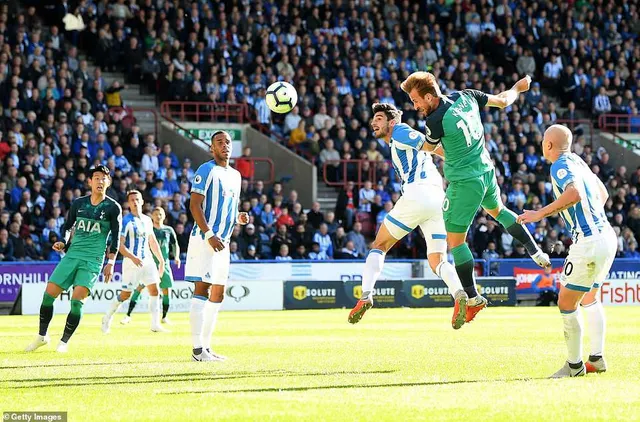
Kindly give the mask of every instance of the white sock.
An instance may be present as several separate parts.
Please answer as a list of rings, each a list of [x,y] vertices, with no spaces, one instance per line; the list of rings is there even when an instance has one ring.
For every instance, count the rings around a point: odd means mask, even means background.
[[[587,329],[590,339],[590,356],[603,356],[606,327],[606,320],[603,307],[601,302],[596,300],[596,302],[583,307],[586,315],[587,323]]]
[[[363,294],[362,299],[366,299],[368,297],[373,297],[373,291],[377,280],[381,273],[384,263],[385,255],[380,249],[373,249],[368,252],[363,273],[362,288]],[[369,292],[368,296],[364,295]]]
[[[155,296],[150,296],[149,301],[149,308],[151,315],[151,327],[158,327],[160,324],[160,303],[159,296],[157,295]]]
[[[442,261],[436,268],[436,274],[441,277],[448,287],[451,295],[455,298],[455,295],[458,291],[463,289],[461,282],[453,265],[448,262]]]
[[[194,349],[201,348],[203,343],[202,338],[203,327],[204,319],[204,315],[203,311],[207,300],[205,297],[198,296],[194,296],[191,301],[190,315],[190,319],[192,342]]]
[[[568,356],[567,361],[574,364],[582,362],[582,339],[583,335],[582,324],[582,319],[580,313],[580,307],[576,310],[568,313],[561,311],[563,320],[565,341],[566,341],[568,352]]]
[[[120,307],[124,302],[122,302],[116,299],[116,300],[112,302],[106,314],[109,318],[110,318],[118,311]]]
[[[218,313],[221,307],[222,303],[217,303],[207,300],[204,306],[204,323],[203,336],[203,349],[211,348],[211,338],[214,331],[217,320]]]

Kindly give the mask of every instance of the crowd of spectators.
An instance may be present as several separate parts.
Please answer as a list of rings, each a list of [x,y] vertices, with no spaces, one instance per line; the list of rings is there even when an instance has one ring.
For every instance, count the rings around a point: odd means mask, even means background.
[[[109,194],[121,201],[128,188],[141,189],[148,206],[163,205],[185,251],[192,222],[188,213],[189,184],[194,172],[188,159],[181,163],[169,148],[109,108],[122,105],[120,82],[106,86],[100,69],[124,71],[125,81],[157,94],[160,100],[200,101],[248,104],[257,123],[269,128],[275,139],[315,161],[328,181],[342,185],[335,212],[321,213],[315,203],[307,213],[293,191],[284,196],[281,183],[267,189],[262,182],[244,183],[242,208],[252,213],[252,223],[233,232],[232,259],[289,258],[333,259],[362,257],[366,252],[366,243],[400,195],[400,184],[388,163],[389,149],[368,130],[372,102],[391,102],[404,111],[404,121],[422,131],[426,118],[414,110],[398,83],[414,70],[428,70],[437,77],[444,93],[468,87],[494,93],[508,88],[521,74],[532,74],[536,83],[507,110],[482,110],[487,148],[494,160],[505,204],[517,211],[542,206],[551,200],[547,166],[540,158],[541,133],[554,122],[602,112],[599,91],[628,112],[637,114],[640,49],[635,43],[640,26],[636,4],[608,2],[460,1],[347,1],[326,2],[274,1],[84,1],[60,3],[53,14],[38,16],[38,2],[15,16],[5,5],[0,14],[0,97],[2,104],[0,155],[0,259],[60,259],[52,249],[71,201],[86,190],[84,171],[98,161],[113,169],[114,185]],[[611,189],[606,211],[619,234],[620,256],[636,256],[640,230],[638,195],[640,170],[628,175],[626,169],[612,167],[606,150],[593,151],[585,137],[577,133],[575,149]],[[522,257],[525,251],[487,216],[479,213],[468,239],[477,258]],[[269,113],[264,100],[265,87],[280,78],[292,82],[299,92],[298,106],[284,117]],[[529,228],[547,252],[564,257],[570,237],[561,220],[550,219]],[[412,233],[392,250],[394,257],[422,257],[425,246],[419,233]],[[81,32],[65,32],[59,24],[65,13],[81,14],[87,27]],[[79,51],[87,53],[99,67],[91,71]],[[338,164],[338,159],[361,159],[362,163]]]

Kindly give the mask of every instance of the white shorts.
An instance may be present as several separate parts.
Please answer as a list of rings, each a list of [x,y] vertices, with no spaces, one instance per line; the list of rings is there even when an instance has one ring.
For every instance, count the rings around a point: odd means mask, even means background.
[[[160,279],[156,264],[155,263],[152,258],[144,259],[142,267],[137,267],[130,259],[124,258],[122,266],[122,272],[123,290],[132,291],[141,285],[145,286],[159,283]]]
[[[446,234],[442,210],[442,206],[445,196],[442,187],[431,185],[414,185],[406,186],[404,193],[383,221],[385,225],[393,237],[399,240],[419,226],[423,233],[427,247],[427,254],[440,253],[446,253],[447,249]]]
[[[601,233],[587,237],[580,238],[570,247],[560,279],[562,285],[569,289],[579,291],[587,292],[594,288],[598,288],[605,280],[609,272],[616,255],[617,249],[617,237],[612,227],[607,223]]]
[[[230,264],[230,254],[228,243],[222,251],[215,252],[208,242],[199,236],[191,236],[187,253],[187,257],[185,267],[185,281],[195,282],[200,281],[211,284],[220,285],[226,285],[229,274]]]

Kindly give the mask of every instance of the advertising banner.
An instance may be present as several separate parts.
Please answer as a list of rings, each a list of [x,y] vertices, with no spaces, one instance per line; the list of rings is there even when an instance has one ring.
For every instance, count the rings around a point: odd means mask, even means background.
[[[640,305],[640,279],[613,279],[611,278],[603,283],[599,292],[601,302],[605,305]]]
[[[403,281],[403,293],[406,304],[411,307],[452,307],[454,303],[447,287],[442,280],[426,280],[415,279]],[[515,280],[511,278],[486,277],[477,279],[478,292],[488,299],[490,305],[495,306],[516,306],[516,297]]]
[[[516,290],[517,294],[539,293],[542,289],[555,286],[558,290],[560,287],[560,276],[562,272],[562,266],[557,267],[552,267],[551,271],[547,273],[542,268],[526,268],[516,267],[513,269],[516,282]]]
[[[222,310],[283,310],[283,289],[281,280],[266,280],[264,281],[230,281],[227,286],[223,303]],[[104,313],[122,290],[122,285],[114,283],[97,283],[83,306],[83,313]],[[189,312],[193,290],[193,283],[181,281],[176,281],[170,293],[170,312]],[[46,284],[24,284],[22,292],[22,314],[27,315],[39,314],[40,305]],[[54,310],[56,314],[67,314],[70,309],[71,291],[63,292],[55,303]],[[148,306],[149,296],[144,289],[133,313],[148,312]],[[124,313],[128,308],[128,300],[119,312]]]
[[[340,281],[302,281],[288,280],[284,282],[284,309],[320,309],[341,308],[346,306],[347,301],[344,289],[344,283]]]
[[[391,307],[400,307],[404,305],[402,294],[402,281],[378,281],[374,290],[375,306],[379,308]],[[357,301],[362,297],[362,289],[360,281],[346,281],[344,284],[344,288],[347,301],[346,307],[351,308],[356,305]]]

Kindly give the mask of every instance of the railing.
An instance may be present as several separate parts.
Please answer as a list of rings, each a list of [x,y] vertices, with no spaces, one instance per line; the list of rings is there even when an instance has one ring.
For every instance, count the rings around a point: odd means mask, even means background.
[[[561,124],[566,126],[573,132],[581,126],[586,126],[589,130],[589,144],[593,145],[594,129],[593,121],[589,119],[557,119],[554,123]]]
[[[211,122],[238,123],[249,123],[249,114],[247,104],[234,104],[203,102],[194,102],[164,101],[160,107],[160,111],[163,116],[182,121]]]
[[[370,181],[375,184],[376,180],[376,173],[385,161],[375,161],[356,159],[343,159],[339,160],[328,160],[323,163],[322,170],[323,181],[329,186],[342,186],[346,187],[348,182],[353,182],[358,187],[363,186],[366,181]],[[329,168],[339,180],[329,180],[327,173]],[[355,178],[351,177],[353,172],[357,173]],[[333,165],[340,163],[337,168]]]
[[[144,113],[148,113],[152,115],[154,120],[154,136],[156,140],[158,139],[159,119],[158,114],[156,110],[151,108],[129,107],[110,107],[107,113],[109,119],[112,119],[114,114],[119,114],[126,113],[125,119],[131,117],[133,123],[134,125],[136,121],[140,114]]]
[[[637,116],[625,114],[601,114],[598,119],[598,125],[600,129],[613,132],[640,133],[640,116]]]
[[[243,160],[250,161],[253,168],[251,173],[251,177],[248,178],[249,184],[252,187],[255,179],[255,167],[256,163],[265,163],[269,167],[268,171],[269,175],[269,179],[260,179],[265,184],[273,184],[275,181],[275,169],[274,162],[270,158],[264,157],[252,157],[248,158],[244,157],[240,157],[236,158],[232,158],[231,162],[234,167],[237,165],[238,161]]]

